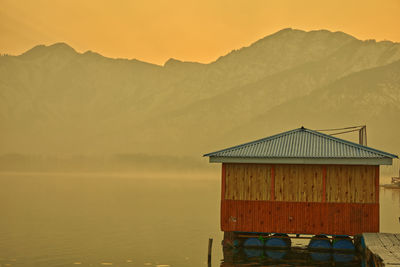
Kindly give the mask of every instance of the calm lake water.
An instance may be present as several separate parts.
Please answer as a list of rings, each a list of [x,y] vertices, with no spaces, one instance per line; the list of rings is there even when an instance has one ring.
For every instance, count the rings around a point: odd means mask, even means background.
[[[221,263],[223,256],[221,244],[222,234],[219,229],[219,214],[220,184],[219,173],[213,174],[195,174],[162,176],[156,175],[81,175],[44,174],[28,175],[0,174],[0,267],[9,266],[169,266],[207,266],[207,244],[209,236],[214,238],[212,266],[234,266]],[[381,232],[400,232],[400,190],[381,189]],[[303,253],[292,253],[289,257],[312,266]]]

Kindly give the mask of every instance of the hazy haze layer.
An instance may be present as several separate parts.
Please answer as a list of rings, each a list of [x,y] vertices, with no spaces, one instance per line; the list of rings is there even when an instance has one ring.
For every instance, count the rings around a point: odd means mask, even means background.
[[[285,29],[264,38],[247,47],[232,52],[209,64],[186,62],[171,59],[163,66],[132,60],[107,58],[93,52],[79,53],[66,44],[60,43],[49,46],[37,46],[19,56],[0,56],[0,153],[109,155],[121,153],[184,156],[198,157],[204,153],[301,126],[315,129],[367,124],[369,145],[394,153],[400,151],[400,142],[396,135],[399,129],[400,105],[400,43],[389,42],[362,41],[344,33],[323,30],[307,32],[299,30]]]

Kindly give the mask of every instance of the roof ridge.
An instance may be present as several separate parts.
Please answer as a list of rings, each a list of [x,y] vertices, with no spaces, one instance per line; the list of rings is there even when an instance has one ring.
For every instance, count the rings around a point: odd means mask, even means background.
[[[267,139],[271,140],[293,133],[293,132],[301,130],[305,130],[307,128],[301,127],[303,128],[299,128],[287,131],[270,136],[248,142],[231,147],[223,149],[213,152],[205,154],[202,156],[209,156],[209,155],[232,150],[235,150],[248,145],[254,145],[258,143],[260,143],[267,140]]]

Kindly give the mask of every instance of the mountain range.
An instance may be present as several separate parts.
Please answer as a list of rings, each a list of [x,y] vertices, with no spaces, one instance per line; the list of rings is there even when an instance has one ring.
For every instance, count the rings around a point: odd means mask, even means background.
[[[57,43],[49,46],[39,45],[18,56],[4,55],[0,57],[0,154],[15,153],[27,154],[60,155],[72,154],[95,155],[130,153],[200,157],[202,154],[303,126],[312,129],[335,128],[346,126],[367,124],[368,145],[393,153],[400,153],[400,44],[391,41],[359,40],[345,33],[320,30],[308,32],[294,29],[283,29],[248,46],[231,52],[208,64],[170,59],[162,66],[134,60],[108,58],[91,51],[79,53],[65,43]],[[355,136],[349,134],[349,138],[354,140]]]

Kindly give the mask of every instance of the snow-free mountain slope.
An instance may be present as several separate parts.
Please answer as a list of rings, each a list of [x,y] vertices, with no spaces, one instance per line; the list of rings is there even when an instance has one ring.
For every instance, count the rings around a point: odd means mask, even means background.
[[[139,153],[174,155],[199,155],[210,150],[248,140],[253,137],[261,137],[283,130],[298,127],[301,121],[324,125],[336,124],[341,126],[353,123],[367,122],[372,125],[392,127],[398,114],[398,100],[397,63],[400,59],[400,44],[391,42],[362,41],[344,33],[323,30],[306,32],[301,30],[285,29],[260,40],[247,47],[235,50],[211,63],[183,62],[173,58],[161,66],[135,60],[106,58],[94,52],[79,53],[65,43],[59,43],[49,46],[38,45],[20,56],[0,56],[0,153],[61,154],[94,154]],[[323,113],[330,115],[323,120]]]

